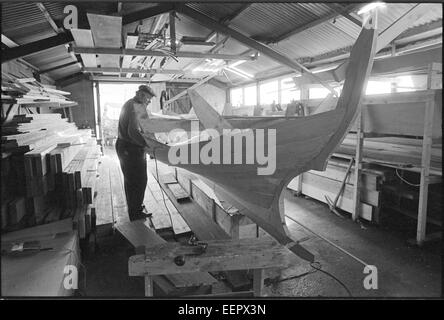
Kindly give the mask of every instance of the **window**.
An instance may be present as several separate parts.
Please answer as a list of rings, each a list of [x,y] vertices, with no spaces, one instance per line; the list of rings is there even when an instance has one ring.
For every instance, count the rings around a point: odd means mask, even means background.
[[[378,94],[382,94],[391,93],[391,81],[368,81],[367,87],[366,90],[366,95]]]
[[[310,88],[309,91],[309,99],[322,99],[326,97],[329,93],[330,92],[327,88],[321,87],[317,87],[319,88]]]
[[[285,78],[280,80],[281,82],[281,104],[287,104],[291,102],[293,100],[300,100],[301,93],[300,90],[296,90],[296,87],[292,78],[290,76],[289,78]]]
[[[427,86],[427,76],[425,75],[413,75],[409,76],[399,76],[395,78],[396,86],[396,91],[399,92],[404,92],[420,90],[425,90]]]
[[[232,106],[234,106],[238,107],[242,105],[243,105],[243,92],[242,88],[231,89],[231,102]]]
[[[263,105],[272,104],[273,102],[278,103],[278,98],[279,94],[278,89],[278,81],[276,80],[271,82],[265,83],[260,85],[260,104]]]
[[[257,103],[257,88],[254,84],[254,86],[245,87],[244,89],[245,105],[248,106],[255,106]]]

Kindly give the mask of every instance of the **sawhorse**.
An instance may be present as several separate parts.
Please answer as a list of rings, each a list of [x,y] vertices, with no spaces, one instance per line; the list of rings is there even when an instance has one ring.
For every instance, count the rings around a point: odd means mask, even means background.
[[[145,249],[145,253],[129,257],[129,276],[143,276],[145,279],[145,296],[149,297],[153,297],[153,283],[152,277],[158,275],[180,274],[196,272],[215,272],[237,270],[244,270],[248,269],[253,270],[253,295],[259,297],[264,295],[264,270],[270,268],[285,268],[298,263],[298,258],[286,247],[274,240],[264,239],[218,240],[206,242],[206,249],[202,252],[197,253],[193,246],[176,243],[166,243],[151,247]],[[182,260],[183,264],[176,263]],[[181,260],[176,258],[181,256]]]

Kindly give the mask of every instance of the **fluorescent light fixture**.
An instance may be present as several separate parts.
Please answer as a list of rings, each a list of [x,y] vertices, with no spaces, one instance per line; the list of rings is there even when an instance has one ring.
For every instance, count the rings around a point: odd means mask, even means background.
[[[364,6],[364,7],[359,10],[357,14],[360,15],[361,15],[374,9],[380,7],[385,7],[385,3],[381,2],[374,2],[369,4]]]
[[[245,72],[234,67],[226,67],[225,70],[227,70],[240,76],[247,79],[254,79],[254,76]]]
[[[228,67],[235,67],[247,61],[245,60],[239,60],[235,62],[228,65]]]
[[[338,65],[334,65],[330,66],[314,70],[310,71],[314,74],[323,72],[328,71],[334,69],[338,67]]]

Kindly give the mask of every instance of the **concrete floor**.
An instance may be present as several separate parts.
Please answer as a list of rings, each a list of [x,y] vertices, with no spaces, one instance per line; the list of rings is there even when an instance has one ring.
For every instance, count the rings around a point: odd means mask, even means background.
[[[442,276],[441,278],[442,248],[441,243],[431,244],[422,248],[408,246],[406,241],[415,235],[414,224],[401,227],[391,226],[381,227],[369,225],[362,226],[349,219],[343,219],[329,212],[326,205],[317,201],[303,197],[294,197],[291,192],[287,191],[285,205],[286,214],[311,230],[334,243],[361,260],[367,264],[376,266],[378,273],[378,290],[366,290],[363,285],[363,281],[366,275],[363,271],[365,266],[293,221],[287,218],[287,224],[291,233],[295,239],[309,238],[301,244],[316,255],[316,259],[321,263],[323,269],[329,272],[341,280],[348,288],[354,297],[441,297]],[[270,287],[272,296],[348,297],[347,291],[336,282],[321,272],[317,272],[302,278],[280,283],[276,288]],[[303,264],[294,270],[294,275],[311,269],[308,265]],[[284,272],[291,275],[290,269]]]
[[[415,236],[415,223],[405,223],[407,218],[388,216],[383,226],[363,225],[353,222],[350,218],[343,219],[331,213],[326,205],[317,201],[303,197],[296,197],[287,189],[285,196],[285,214],[300,223],[287,218],[287,224],[294,240],[303,240],[302,245],[314,254],[324,270],[332,274],[346,285],[353,297],[441,297],[442,280],[441,276],[442,250],[441,243],[432,244],[421,248],[408,246],[406,241]],[[91,254],[83,259],[86,270],[86,288],[81,288],[80,294],[86,296],[143,297],[143,278],[128,277],[127,263],[130,256],[134,254],[133,248],[117,231],[114,235],[98,238],[98,249],[95,254]],[[320,270],[302,277],[270,284],[265,290],[266,295],[272,297],[349,297],[347,290]],[[306,227],[344,249],[367,264],[376,266],[378,273],[378,290],[366,290],[362,284],[366,274],[363,273],[364,265],[304,228],[300,224]],[[272,270],[267,273],[269,277],[282,279],[296,276],[315,270],[302,259],[300,264],[285,270]]]

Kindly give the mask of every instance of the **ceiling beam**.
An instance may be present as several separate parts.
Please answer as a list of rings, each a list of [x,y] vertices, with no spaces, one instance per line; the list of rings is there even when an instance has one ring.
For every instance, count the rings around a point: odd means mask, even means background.
[[[346,12],[345,8],[340,5],[336,3],[325,3],[325,4],[337,13],[341,15],[358,26],[361,27],[362,27],[362,20],[358,17],[356,17],[352,15],[347,11]]]
[[[36,5],[41,11],[44,15],[46,19],[53,29],[57,34],[62,32],[62,31],[57,25],[53,19],[50,14],[47,10],[43,3],[39,2],[37,2]]]
[[[251,3],[247,3],[243,5],[243,6],[233,13],[227,16],[220,20],[220,23],[226,26],[228,26],[232,20],[233,20],[236,18],[252,5]],[[208,41],[217,33],[216,31],[212,31],[207,37],[206,40]]]
[[[279,53],[270,47],[252,39],[250,37],[246,36],[239,32],[221,24],[207,16],[183,4],[177,4],[175,9],[179,12],[186,15],[206,27],[228,35],[232,38],[238,41],[244,45],[261,53],[267,56],[273,60],[292,69],[305,74],[309,77],[321,83],[323,82],[310,72],[306,67],[285,55]],[[336,92],[327,85],[322,84],[327,88],[332,92]]]
[[[406,30],[416,21],[423,17],[428,11],[423,9],[426,4],[417,4],[409,10],[378,35],[375,52],[375,54],[377,53],[387,46]],[[344,80],[347,67],[348,67],[348,62],[345,62],[335,70],[334,69],[333,73],[338,82]]]
[[[41,74],[46,73],[60,69],[65,68],[69,66],[72,66],[77,64],[80,68],[80,63],[78,61],[75,61],[71,62],[60,65],[50,68],[42,70],[37,73]]]
[[[272,40],[270,40],[270,43],[277,43],[306,30],[314,27],[334,18],[338,16],[338,12],[334,11],[332,13],[328,14],[325,16],[315,20],[302,26],[282,34],[276,38]],[[354,10],[360,6],[362,6],[362,4],[351,4],[343,8],[345,9],[342,11],[348,13]]]
[[[1,59],[2,63],[15,59],[21,58],[28,55],[34,54],[38,52],[46,50],[57,46],[66,44],[72,42],[73,40],[71,33],[62,33],[55,36],[16,47],[2,50]]]
[[[388,45],[406,30],[410,28],[413,23],[424,16],[428,12],[422,8],[428,4],[417,4],[389,26],[383,32],[379,34],[377,42],[376,53]]]
[[[55,80],[56,85],[59,86],[63,86],[76,82],[80,80],[87,79],[85,76],[85,74],[81,72],[77,72],[79,73],[72,74],[62,78]]]
[[[174,10],[174,4],[172,3],[163,3],[165,4],[160,4],[149,8],[134,12],[123,16],[122,19],[122,25],[124,26],[128,24],[142,20],[143,20],[156,16],[160,14],[166,13],[171,11]]]
[[[169,22],[170,40],[170,45],[171,51],[175,54],[177,53],[176,42],[176,37],[175,18],[175,13],[176,12],[172,11],[170,12],[169,13]]]
[[[149,81],[147,78],[132,77],[132,78],[121,77],[99,76],[93,76],[92,75],[91,80],[97,81],[114,82],[132,82],[145,83]],[[163,83],[167,82],[172,83],[189,83],[193,84],[198,82],[200,80],[196,79],[173,79],[175,80],[157,81],[150,81],[150,83]]]
[[[9,38],[2,34],[1,37],[1,42],[5,45],[10,48],[16,47],[20,46],[18,44],[11,40]],[[18,59],[17,61],[23,64],[34,71],[38,72],[39,70],[40,69],[30,63],[22,59]]]
[[[213,53],[186,52],[179,52],[175,55],[169,52],[161,51],[134,49],[107,48],[98,48],[76,47],[71,48],[75,54],[105,54],[125,56],[151,56],[166,57],[172,56],[186,58],[208,58],[226,60],[253,60],[257,59],[253,56],[245,55],[212,54]]]
[[[147,70],[132,68],[108,68],[104,67],[100,68],[88,67],[84,67],[86,68],[82,68],[82,71],[87,72],[93,72],[91,73],[100,72],[121,73],[128,73],[149,74],[184,74],[183,70],[179,70],[157,69],[145,69]]]

